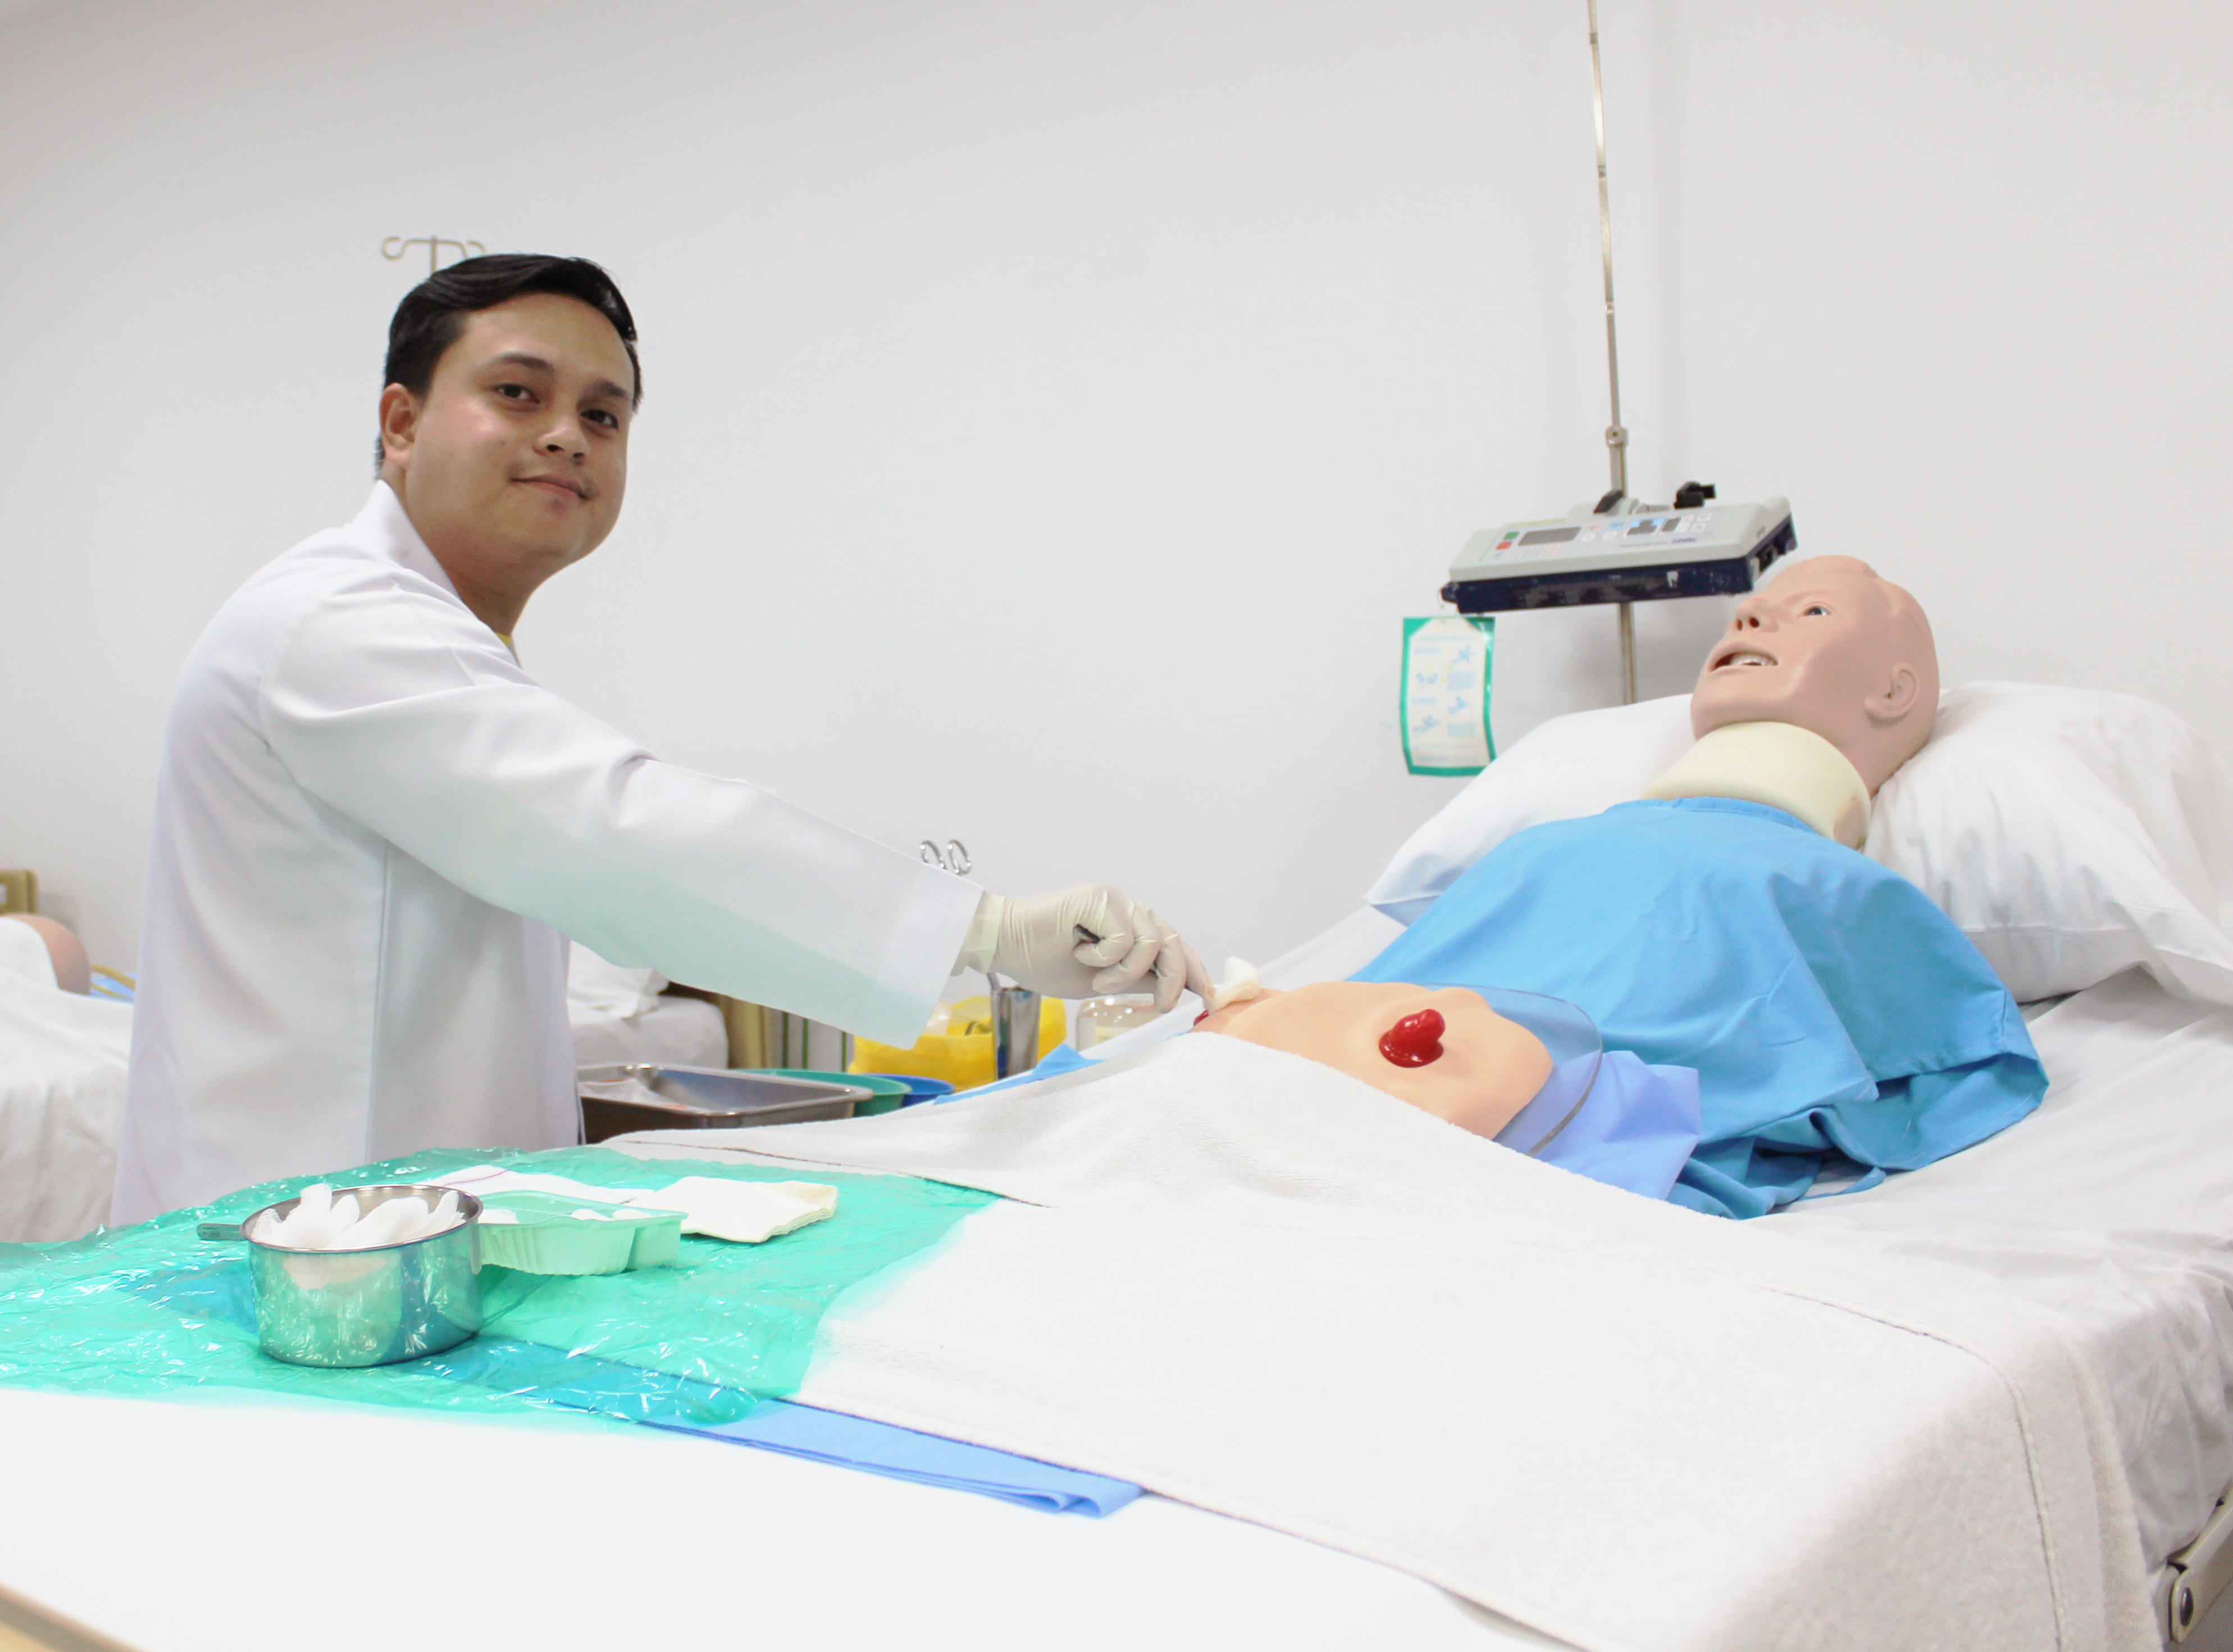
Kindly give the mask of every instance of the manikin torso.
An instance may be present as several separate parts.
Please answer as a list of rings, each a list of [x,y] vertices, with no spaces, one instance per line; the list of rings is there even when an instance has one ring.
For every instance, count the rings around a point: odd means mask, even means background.
[[[1463,988],[1342,981],[1315,984],[1288,992],[1266,992],[1203,1017],[1196,1031],[1221,1033],[1317,1060],[1476,1134],[1494,1137],[1533,1099],[1552,1071],[1552,1057],[1531,1031],[1495,1012],[1478,993]]]

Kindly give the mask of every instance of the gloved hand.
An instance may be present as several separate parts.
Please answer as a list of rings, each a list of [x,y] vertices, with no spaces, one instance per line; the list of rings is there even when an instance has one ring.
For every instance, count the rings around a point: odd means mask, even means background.
[[[958,961],[962,968],[998,972],[1046,996],[1073,998],[1123,992],[1152,975],[1157,1008],[1167,1011],[1189,987],[1207,998],[1213,989],[1205,967],[1190,946],[1149,910],[1108,885],[1085,885],[1034,897],[1008,899],[988,894],[983,897]]]

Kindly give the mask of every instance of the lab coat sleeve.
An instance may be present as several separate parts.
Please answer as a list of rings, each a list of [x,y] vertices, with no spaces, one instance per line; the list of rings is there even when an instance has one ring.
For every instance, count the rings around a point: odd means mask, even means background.
[[[257,697],[264,738],[310,796],[486,902],[546,923],[609,959],[903,1045],[918,1037],[949,973],[981,891],[960,879],[827,822],[757,786],[669,765],[531,680],[479,621],[446,595],[391,579],[319,598],[284,629],[266,662]]]

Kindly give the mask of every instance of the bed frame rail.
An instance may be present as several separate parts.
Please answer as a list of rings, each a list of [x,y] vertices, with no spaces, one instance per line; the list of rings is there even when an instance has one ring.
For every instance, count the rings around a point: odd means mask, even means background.
[[[2209,1522],[2193,1541],[2166,1561],[2167,1585],[2163,1593],[2165,1638],[2169,1646],[2202,1641],[2198,1632],[2233,1577],[2233,1488],[2229,1488],[2228,1497],[2221,1499]]]

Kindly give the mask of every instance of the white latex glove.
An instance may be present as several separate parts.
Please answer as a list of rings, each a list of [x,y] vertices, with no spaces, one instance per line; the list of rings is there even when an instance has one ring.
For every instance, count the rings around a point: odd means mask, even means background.
[[[1151,976],[1157,1008],[1167,1011],[1189,987],[1206,998],[1213,989],[1205,967],[1192,948],[1152,912],[1108,885],[1085,885],[1034,897],[1007,899],[989,894],[983,897],[958,961],[961,968],[999,972],[1045,996],[1072,998],[1123,992]]]

